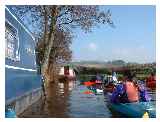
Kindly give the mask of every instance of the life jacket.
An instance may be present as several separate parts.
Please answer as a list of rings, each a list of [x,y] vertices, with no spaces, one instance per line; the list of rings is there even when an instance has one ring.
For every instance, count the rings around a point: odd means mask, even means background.
[[[139,101],[139,97],[138,88],[133,84],[135,83],[127,81],[125,84],[125,88],[127,96],[129,102],[135,102]]]

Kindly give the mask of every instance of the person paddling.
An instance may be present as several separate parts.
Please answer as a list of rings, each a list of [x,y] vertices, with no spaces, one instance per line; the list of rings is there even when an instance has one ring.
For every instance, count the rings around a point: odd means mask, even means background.
[[[131,73],[129,72],[125,80],[125,85],[124,83],[125,87],[126,93],[127,94],[128,102],[138,102],[139,100],[138,86],[136,84],[133,79],[134,76],[135,78],[135,75],[131,75]]]
[[[128,103],[133,102],[144,101],[148,101],[148,98],[145,98],[147,96],[145,95],[141,95],[145,93],[146,94],[146,91],[139,88],[139,87],[133,78],[135,77],[135,74],[131,74],[131,72],[130,71],[126,71],[124,74],[124,79],[122,83],[118,84],[113,92],[112,96],[111,97],[111,102],[116,103]],[[141,98],[142,96],[143,98]]]

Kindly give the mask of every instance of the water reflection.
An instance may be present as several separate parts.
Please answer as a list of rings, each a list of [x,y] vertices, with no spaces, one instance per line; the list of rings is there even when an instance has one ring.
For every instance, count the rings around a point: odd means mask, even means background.
[[[79,81],[76,81],[80,84],[75,86],[77,87],[71,92],[71,96],[69,102],[70,103],[69,110],[70,110],[69,113],[70,117],[86,118],[90,117],[88,118],[101,118],[99,117],[104,118],[111,117],[111,113],[110,112],[107,108],[104,101],[104,97],[103,95],[89,94],[84,94],[83,95],[84,91],[89,90],[86,86],[82,85],[81,85]]]
[[[109,99],[103,94],[101,94],[97,95],[96,93],[86,94],[84,94],[85,91],[90,90],[87,86],[83,85],[82,81],[87,81],[87,80],[80,78],[80,80],[74,81],[67,81],[56,83],[52,83],[50,86],[48,93],[49,93],[48,100],[43,104],[45,102],[41,101],[39,102],[41,103],[36,103],[36,105],[34,105],[27,111],[23,113],[20,117],[37,117],[64,118],[70,117],[73,118],[88,118],[86,117],[93,118],[97,117],[96,118],[100,117],[104,118],[117,117],[112,111],[112,114],[108,108],[107,103],[109,103]],[[101,86],[96,86],[100,89],[101,89]],[[153,96],[155,97],[155,93]]]
[[[47,100],[45,108],[46,109],[45,112],[46,112],[48,116],[46,117],[69,117],[67,111],[68,113],[68,109],[69,103],[68,104],[69,95],[71,91],[74,87],[75,81],[67,81],[65,82],[55,83],[50,86],[49,90],[50,90],[49,92],[50,94],[48,99]]]

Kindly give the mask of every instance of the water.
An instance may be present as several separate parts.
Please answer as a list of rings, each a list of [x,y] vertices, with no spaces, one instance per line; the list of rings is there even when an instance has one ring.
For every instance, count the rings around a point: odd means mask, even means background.
[[[67,117],[76,118],[82,118],[80,117],[86,118],[90,118],[101,117],[106,118],[111,117],[111,114],[107,107],[105,103],[104,95],[86,94],[82,93],[85,92],[87,89],[88,91],[88,88],[80,83],[80,81],[68,81],[70,82],[63,83],[59,83],[58,86],[57,90],[51,91],[53,96],[52,102],[51,100],[49,104],[44,104],[44,101],[40,101],[35,104],[34,104],[18,117],[58,117],[69,118]]]
[[[88,117],[92,117],[90,118],[97,117],[111,117],[111,113],[110,112],[106,106],[104,100],[105,100],[103,95],[87,94],[83,94],[83,92],[88,90],[89,89],[85,86],[78,84],[80,85],[76,85],[75,90],[74,88],[70,95],[71,97],[69,99],[70,106],[69,107],[69,116],[72,117],[86,117],[84,118]]]
[[[43,104],[46,103],[42,100],[41,100],[34,104],[30,107],[23,113],[18,117],[39,117],[62,118],[106,118],[117,117],[116,113],[111,112],[108,108],[108,105],[109,101],[107,97],[105,97],[105,99],[103,94],[99,95],[91,94],[84,94],[84,92],[90,90],[85,86],[81,84],[82,80],[79,80],[75,81],[71,81],[58,83],[56,86],[54,83],[52,90],[50,91],[51,95],[50,101],[47,102],[47,104]]]

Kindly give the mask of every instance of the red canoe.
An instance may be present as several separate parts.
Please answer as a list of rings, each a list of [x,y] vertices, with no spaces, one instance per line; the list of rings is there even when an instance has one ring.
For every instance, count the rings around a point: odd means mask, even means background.
[[[93,94],[93,92],[89,90],[85,91],[84,90],[83,94]]]
[[[86,86],[90,86],[95,84],[95,82],[87,81],[88,82],[84,82],[85,87]]]

